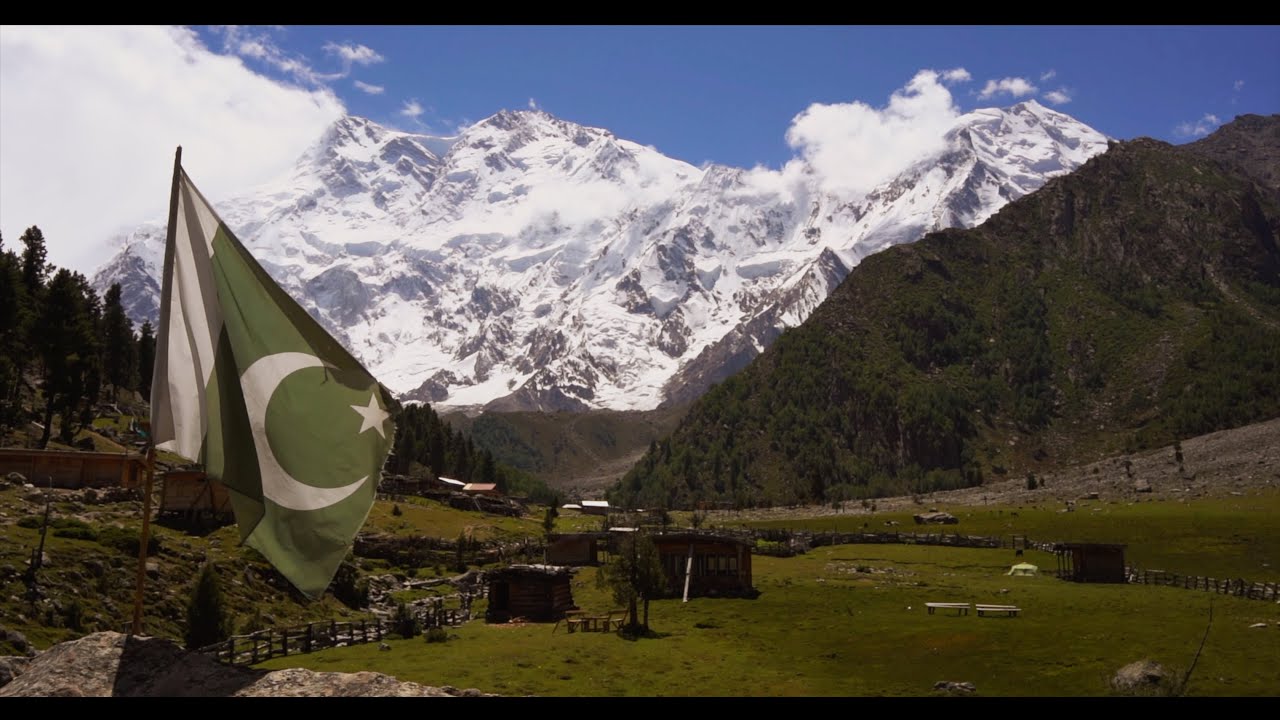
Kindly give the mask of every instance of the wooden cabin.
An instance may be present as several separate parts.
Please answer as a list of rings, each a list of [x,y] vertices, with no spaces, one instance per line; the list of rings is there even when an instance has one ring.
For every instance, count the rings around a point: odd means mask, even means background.
[[[462,491],[470,495],[483,495],[500,498],[501,494],[495,483],[467,483],[462,487]]]
[[[571,588],[572,568],[550,565],[513,565],[488,572],[486,579],[488,584],[488,606],[486,612],[486,621],[496,623],[507,622],[515,618],[539,621],[555,621],[564,617],[566,612],[577,608],[573,601]]]
[[[206,518],[217,520],[231,520],[235,518],[229,494],[225,486],[218,480],[208,478],[202,470],[171,470],[163,474],[161,481],[162,489],[159,511],[161,515],[183,516],[189,519]]]
[[[579,532],[551,534],[547,547],[547,562],[552,565],[573,566],[600,565],[601,551],[607,547],[609,534],[604,532]],[[601,540],[606,541],[602,545]]]
[[[580,509],[583,514],[601,516],[606,516],[610,514],[610,506],[608,500],[583,500],[580,504]]]
[[[113,487],[138,488],[144,480],[146,469],[145,456],[140,454],[16,448],[0,448],[0,475],[18,472],[36,487],[48,487],[76,489],[90,487],[94,488]]]
[[[658,550],[663,568],[668,580],[668,596],[681,597],[684,593],[686,569],[689,565],[689,556],[693,557],[691,576],[689,582],[689,596],[754,596],[756,592],[752,585],[751,566],[753,543],[749,540],[728,536],[691,532],[674,532],[651,535],[652,539]]]
[[[1058,561],[1057,577],[1078,582],[1101,583],[1126,583],[1124,552],[1126,545],[1120,544],[1088,543],[1060,543],[1054,546],[1054,551]]]

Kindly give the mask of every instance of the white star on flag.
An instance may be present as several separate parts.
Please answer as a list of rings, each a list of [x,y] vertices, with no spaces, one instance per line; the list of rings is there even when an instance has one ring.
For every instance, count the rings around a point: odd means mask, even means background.
[[[389,417],[389,413],[384,410],[377,404],[376,393],[371,395],[369,403],[367,407],[356,405],[349,406],[362,416],[362,424],[358,434],[366,431],[370,429],[375,429],[382,438],[386,438],[383,428],[383,422]]]

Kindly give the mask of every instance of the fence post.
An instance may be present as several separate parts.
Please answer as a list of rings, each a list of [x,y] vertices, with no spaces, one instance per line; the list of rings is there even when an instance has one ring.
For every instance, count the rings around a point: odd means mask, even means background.
[[[309,653],[312,651],[313,633],[313,623],[308,623],[306,627],[305,644],[305,652]]]
[[[251,654],[252,660],[251,664],[257,664],[258,660],[258,637],[261,632],[256,632],[250,635],[251,645]]]
[[[227,640],[227,663],[234,665],[235,653],[235,642],[233,636],[229,636]]]
[[[330,620],[330,647],[336,647],[338,642],[337,635],[337,625],[336,620]]]
[[[377,640],[380,642],[382,641],[382,624],[381,619],[375,619],[375,631]]]
[[[287,657],[289,653],[288,648],[288,638],[289,628],[285,627],[282,632],[282,644],[281,642],[282,656]]]

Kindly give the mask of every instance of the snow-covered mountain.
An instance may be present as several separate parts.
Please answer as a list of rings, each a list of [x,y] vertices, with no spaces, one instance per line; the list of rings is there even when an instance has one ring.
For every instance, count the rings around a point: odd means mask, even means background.
[[[690,399],[748,362],[786,327],[801,323],[864,256],[939,228],[978,225],[1005,204],[1106,149],[1107,138],[1078,121],[1029,101],[1004,109],[979,109],[960,117],[946,134],[946,147],[868,193],[829,193],[816,173],[801,171],[791,183],[760,182],[759,172],[720,166],[695,167],[600,129],[579,126],[537,111],[500,112],[450,139],[403,133],[352,116],[337,122],[282,181],[215,203],[222,217],[271,274],[395,393],[445,406],[486,406],[497,409],[646,409]],[[120,250],[93,278],[99,290],[121,281],[127,310],[136,321],[156,319],[164,233],[162,220],[115,239]]]

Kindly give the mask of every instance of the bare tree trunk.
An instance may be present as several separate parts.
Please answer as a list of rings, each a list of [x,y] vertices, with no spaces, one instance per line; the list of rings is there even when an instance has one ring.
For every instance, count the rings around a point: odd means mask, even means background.
[[[44,426],[38,447],[42,449],[46,448],[50,437],[54,406],[54,397],[46,394],[46,406],[44,418]]]

